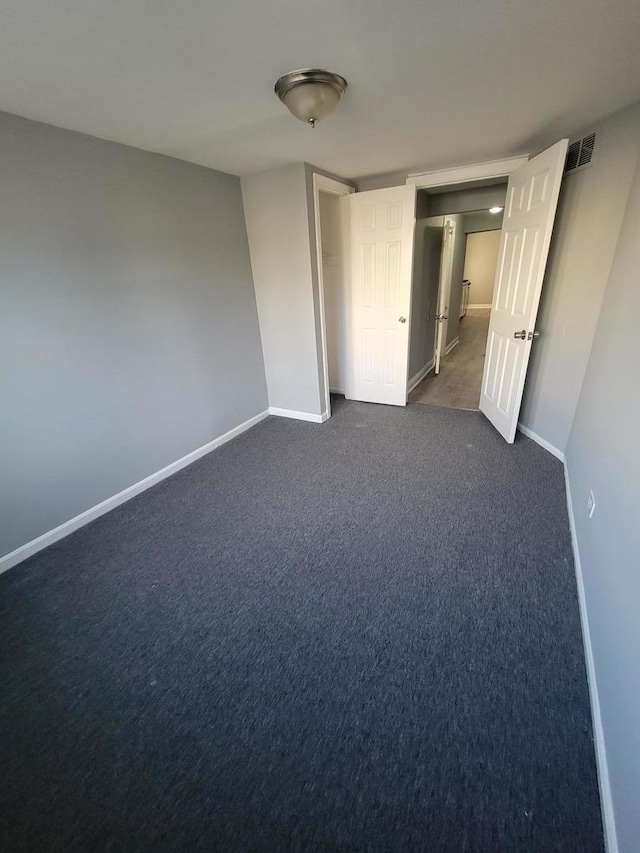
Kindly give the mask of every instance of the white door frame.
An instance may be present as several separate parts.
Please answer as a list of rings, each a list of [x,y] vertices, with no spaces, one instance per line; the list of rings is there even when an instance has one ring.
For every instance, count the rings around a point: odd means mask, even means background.
[[[409,174],[405,183],[409,185],[415,185],[417,190],[448,186],[463,186],[467,183],[507,177],[529,159],[529,155],[522,155],[513,157],[455,167]],[[325,192],[340,196],[346,196],[357,191],[352,185],[328,177],[314,171],[313,176],[313,192],[316,262],[323,373],[325,390],[324,411],[327,418],[331,416],[324,286],[322,264],[321,230],[319,208],[319,193]],[[343,282],[344,286],[347,335],[351,333],[350,318],[350,267],[348,261],[348,223],[343,220],[340,225],[343,242]],[[348,377],[352,368],[350,340],[346,340],[349,364]]]
[[[317,275],[319,299],[319,314],[321,334],[322,358],[325,392],[325,396],[323,417],[327,418],[331,416],[327,338],[322,253],[320,210],[319,204],[320,191],[339,196],[346,196],[355,192],[355,187],[320,174],[313,172],[313,196]],[[347,224],[344,220],[344,211],[341,206],[340,215],[340,231],[342,243],[342,271],[345,301],[347,335],[350,335],[350,289],[347,236],[348,232]],[[350,340],[346,341],[346,350],[351,360]]]
[[[415,185],[417,189],[424,189],[440,187],[462,185],[467,183],[507,177],[530,159],[530,154],[513,157],[455,167],[409,174],[406,180],[406,185]]]

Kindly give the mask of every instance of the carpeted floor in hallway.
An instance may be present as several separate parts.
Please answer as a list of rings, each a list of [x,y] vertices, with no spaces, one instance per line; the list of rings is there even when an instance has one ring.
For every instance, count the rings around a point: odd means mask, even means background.
[[[603,849],[594,748],[561,463],[524,437],[507,446],[479,413],[426,406],[399,408],[335,401],[333,418],[322,425],[273,418],[0,577],[0,727],[0,842],[3,853],[99,851],[420,851],[428,853],[594,853]]]

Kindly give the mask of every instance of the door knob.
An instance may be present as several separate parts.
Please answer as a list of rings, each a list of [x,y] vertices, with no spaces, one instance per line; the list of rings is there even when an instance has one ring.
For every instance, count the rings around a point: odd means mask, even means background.
[[[526,330],[522,330],[522,331],[514,333],[514,338],[517,339],[525,340],[527,336],[527,334]]]
[[[406,317],[402,316],[399,317],[399,322],[404,324],[405,322],[406,324]]]
[[[528,332],[527,340],[531,340],[539,337],[540,336],[540,332],[538,331]]]

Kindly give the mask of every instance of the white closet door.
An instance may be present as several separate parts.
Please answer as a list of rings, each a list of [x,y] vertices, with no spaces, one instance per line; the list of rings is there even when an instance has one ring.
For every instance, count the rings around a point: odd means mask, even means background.
[[[481,410],[509,444],[514,441],[534,332],[536,319],[568,144],[568,140],[563,139],[525,164],[509,177],[488,337],[480,403]]]
[[[351,400],[406,406],[409,332],[415,213],[415,186],[400,186],[391,188],[353,194],[348,197],[351,223],[351,273],[352,373]]]

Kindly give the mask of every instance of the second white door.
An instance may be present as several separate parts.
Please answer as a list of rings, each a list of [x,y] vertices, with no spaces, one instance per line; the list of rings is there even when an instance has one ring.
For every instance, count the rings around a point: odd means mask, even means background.
[[[453,265],[453,249],[455,242],[455,223],[451,220],[445,219],[443,230],[443,243],[436,321],[434,361],[434,373],[439,375],[441,362],[446,350],[448,326],[448,315],[452,283]]]

